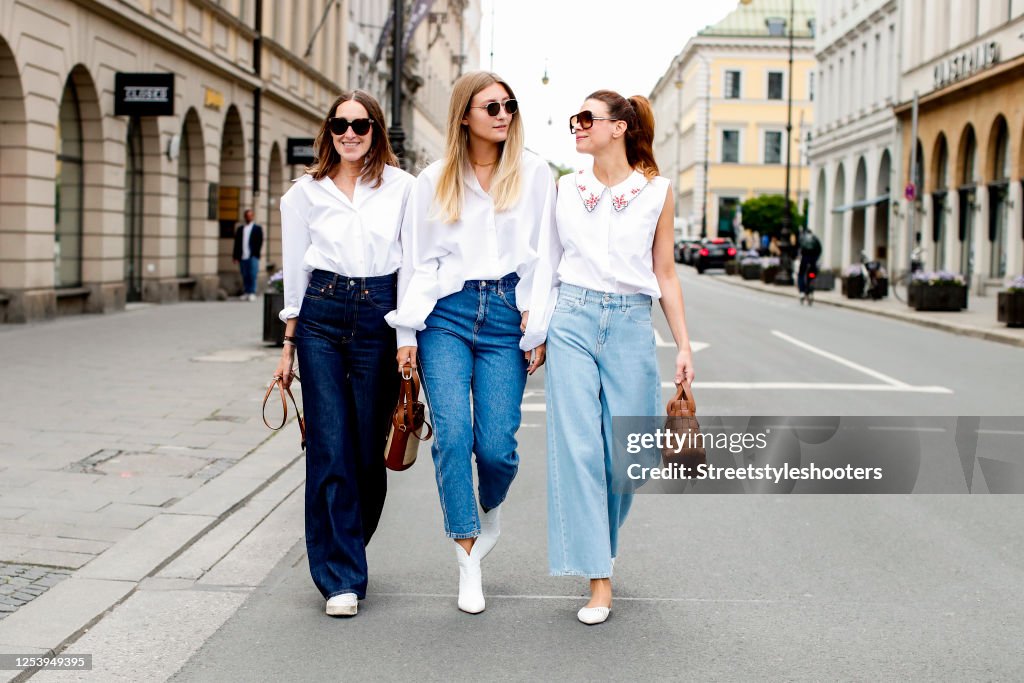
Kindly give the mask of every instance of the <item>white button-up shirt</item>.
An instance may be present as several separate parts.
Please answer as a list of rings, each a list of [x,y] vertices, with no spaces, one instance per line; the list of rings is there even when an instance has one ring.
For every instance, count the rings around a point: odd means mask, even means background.
[[[653,244],[655,232],[670,186],[670,180],[659,175],[648,182],[642,173],[635,171],[618,185],[609,188],[600,183],[590,170],[581,170],[559,179],[556,213],[557,229],[564,253],[557,268],[558,281],[598,291],[620,294],[646,294],[654,298],[661,298],[660,288],[653,270]]]
[[[361,179],[357,180],[351,201],[328,176],[318,181],[308,174],[299,178],[280,200],[282,219],[282,254],[284,277],[284,307],[279,315],[283,321],[299,315],[303,298],[313,270],[319,269],[350,277],[375,277],[394,273],[402,264],[401,222],[415,177],[398,168],[385,165],[381,186],[376,188]]]
[[[241,256],[242,260],[251,259],[250,239],[254,223],[250,222],[243,226],[242,242],[242,251]]]
[[[519,346],[524,350],[531,350],[544,342],[550,315],[548,311],[554,276],[552,254],[557,248],[557,236],[554,229],[554,181],[549,165],[533,152],[524,152],[522,158],[522,189],[518,202],[506,211],[496,212],[491,196],[483,190],[473,172],[466,170],[464,200],[460,220],[446,224],[438,214],[435,196],[443,162],[435,162],[421,172],[414,185],[402,230],[404,254],[398,289],[398,308],[386,316],[387,322],[396,329],[399,346],[416,346],[415,332],[425,328],[425,322],[438,300],[462,289],[467,280],[495,280],[514,272],[521,278],[515,290],[519,311],[531,311],[528,326]]]

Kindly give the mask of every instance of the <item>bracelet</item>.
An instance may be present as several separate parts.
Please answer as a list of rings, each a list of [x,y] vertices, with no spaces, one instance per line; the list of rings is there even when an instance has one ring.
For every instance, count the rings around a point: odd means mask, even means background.
[[[292,336],[284,335],[283,338],[285,341],[289,341],[294,343],[296,339],[295,336]]]
[[[298,346],[295,343],[292,339],[286,338],[283,342],[284,345],[290,345],[294,347]]]

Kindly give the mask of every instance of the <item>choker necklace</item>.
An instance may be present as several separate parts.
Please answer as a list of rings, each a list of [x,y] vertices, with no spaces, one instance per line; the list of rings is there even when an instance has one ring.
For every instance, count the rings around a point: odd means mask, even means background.
[[[478,167],[487,167],[496,165],[498,162],[496,161],[485,164],[475,162],[471,160],[470,161],[471,165]]]

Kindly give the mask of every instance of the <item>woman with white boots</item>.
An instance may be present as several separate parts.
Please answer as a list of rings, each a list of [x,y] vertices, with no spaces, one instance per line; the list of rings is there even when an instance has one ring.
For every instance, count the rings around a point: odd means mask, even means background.
[[[519,467],[516,436],[521,420],[521,402],[527,377],[544,363],[547,310],[552,284],[552,253],[558,248],[553,223],[555,187],[548,165],[534,153],[525,151],[523,126],[512,89],[495,74],[477,71],[465,74],[455,82],[450,104],[445,157],[422,170],[413,187],[402,228],[403,262],[399,278],[397,307],[386,319],[397,330],[399,370],[408,362],[420,372],[434,427],[432,451],[446,535],[453,540],[460,573],[458,607],[467,614],[485,610],[480,562],[493,548],[499,536],[501,507]],[[472,456],[476,457],[479,500],[473,489]]]

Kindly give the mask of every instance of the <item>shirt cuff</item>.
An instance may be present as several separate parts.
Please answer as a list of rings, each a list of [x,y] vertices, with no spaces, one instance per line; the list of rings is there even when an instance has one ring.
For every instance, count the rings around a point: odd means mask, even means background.
[[[406,327],[398,327],[396,330],[396,334],[397,346],[400,348],[406,346],[417,347],[416,331],[414,329]]]
[[[298,307],[291,306],[287,306],[279,312],[279,318],[282,322],[286,322],[290,319],[295,318],[299,316],[300,310]]]

